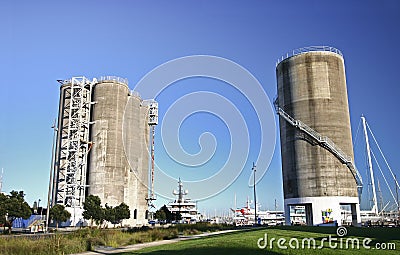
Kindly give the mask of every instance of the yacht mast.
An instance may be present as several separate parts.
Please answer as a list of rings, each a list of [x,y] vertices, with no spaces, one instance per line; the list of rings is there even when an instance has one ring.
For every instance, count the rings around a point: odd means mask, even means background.
[[[373,197],[373,203],[372,212],[376,215],[378,215],[377,200],[376,190],[375,185],[374,175],[372,165],[371,153],[368,135],[366,125],[366,120],[364,116],[361,116],[362,124],[363,124],[364,134],[366,145],[367,156],[368,162],[368,166],[370,173],[372,189]]]

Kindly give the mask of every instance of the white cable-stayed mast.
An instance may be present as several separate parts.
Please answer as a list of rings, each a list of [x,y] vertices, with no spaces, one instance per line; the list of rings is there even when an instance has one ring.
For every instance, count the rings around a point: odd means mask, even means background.
[[[375,184],[374,175],[372,167],[372,163],[371,152],[370,148],[368,135],[367,130],[365,117],[363,116],[361,116],[364,132],[364,136],[365,138],[367,155],[368,163],[368,167],[370,172],[372,188],[373,198],[373,202],[372,213],[373,211],[375,215],[378,215],[377,200]]]

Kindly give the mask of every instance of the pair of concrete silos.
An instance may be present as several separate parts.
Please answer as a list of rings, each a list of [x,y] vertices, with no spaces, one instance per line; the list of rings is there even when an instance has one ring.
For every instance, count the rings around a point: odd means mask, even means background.
[[[127,80],[117,77],[108,76],[88,81],[85,77],[74,78],[61,82],[59,111],[54,166],[54,173],[52,189],[52,205],[63,204],[72,215],[67,225],[77,226],[83,224],[83,203],[88,195],[95,195],[99,197],[103,205],[116,206],[123,202],[129,206],[131,213],[130,219],[124,220],[122,225],[138,226],[146,224],[148,215],[146,198],[148,193],[148,179],[149,157],[148,149],[149,141],[148,108],[138,94],[129,90]]]

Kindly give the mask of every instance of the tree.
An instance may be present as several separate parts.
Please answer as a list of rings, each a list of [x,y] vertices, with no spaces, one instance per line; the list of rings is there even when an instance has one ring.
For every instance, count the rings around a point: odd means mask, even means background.
[[[83,215],[84,219],[91,220],[91,226],[93,221],[94,220],[99,227],[103,224],[104,220],[105,220],[115,225],[122,222],[122,220],[130,218],[130,213],[129,206],[123,203],[115,207],[109,206],[107,203],[104,208],[101,205],[101,200],[98,196],[90,195],[85,199],[84,206],[84,210]]]
[[[68,220],[71,216],[71,215],[67,210],[66,211],[64,206],[60,204],[56,204],[51,208],[49,213],[51,218],[56,221],[56,228],[58,229],[59,222],[64,222]]]
[[[160,220],[164,220],[164,216],[163,216],[165,213],[165,220],[168,222],[170,222],[174,220],[180,220],[181,218],[181,214],[176,212],[177,213],[173,213],[166,207],[168,206],[164,205],[157,211],[156,212],[155,218]],[[157,213],[158,211],[158,215]],[[162,218],[159,218],[160,217]]]
[[[6,205],[8,197],[5,194],[1,193],[0,194],[0,224],[3,224],[4,230],[5,232],[5,226],[7,222],[6,216],[7,214]]]
[[[159,209],[161,210],[165,213],[166,217],[166,219],[169,223],[170,222],[174,219],[173,215],[169,210],[166,205],[163,206]]]
[[[94,195],[90,195],[85,199],[83,210],[84,208],[83,217],[84,219],[91,220],[91,226],[94,220],[99,227],[103,222],[105,218],[105,210],[101,205],[101,201],[99,197]]]
[[[105,204],[105,220],[113,224],[114,224],[114,228],[115,226],[115,224],[119,223],[116,219],[116,208],[112,207],[113,206],[108,206],[108,204]]]
[[[28,219],[31,215],[31,209],[27,202],[23,199],[25,195],[23,191],[14,191],[14,190],[10,192],[10,195],[6,195],[2,194],[0,198],[0,208],[1,220],[9,226],[9,233],[11,233],[13,221],[18,218]]]
[[[155,213],[155,217],[154,215],[155,219],[156,219],[160,221],[163,221],[167,219],[166,214],[164,210],[159,209],[159,211],[158,209]]]
[[[108,204],[105,205],[105,220],[111,223],[115,225],[121,223],[122,225],[122,220],[125,219],[129,219],[130,217],[130,212],[129,205],[128,207],[125,203],[121,203],[121,204],[115,207],[108,206]]]
[[[129,206],[124,203],[122,203],[116,207],[115,208],[115,221],[121,223],[121,228],[122,226],[122,220],[125,219],[129,219],[130,217],[130,211]]]

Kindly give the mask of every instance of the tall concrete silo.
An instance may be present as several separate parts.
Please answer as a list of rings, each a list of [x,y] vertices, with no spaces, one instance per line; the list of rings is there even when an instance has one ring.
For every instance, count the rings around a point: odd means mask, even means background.
[[[93,91],[93,100],[95,103],[92,110],[92,120],[94,123],[91,129],[91,139],[93,146],[90,155],[90,159],[88,171],[88,194],[96,195],[100,197],[102,203],[106,203],[111,206],[117,206],[123,201],[131,208],[131,218],[124,223],[134,226],[145,224],[147,204],[145,199],[147,195],[148,167],[148,140],[149,132],[147,122],[147,108],[141,106],[141,99],[136,95],[131,95],[128,85],[123,81],[115,79],[105,78],[96,84]]]
[[[70,222],[66,225],[78,225],[82,220],[83,204],[87,195],[95,195],[100,197],[103,205],[116,206],[123,202],[128,205],[131,211],[131,218],[123,221],[123,224],[132,226],[143,225],[147,223],[147,204],[146,199],[148,192],[149,155],[148,151],[149,139],[149,108],[143,101],[138,94],[129,90],[127,79],[111,76],[107,76],[91,81],[84,77],[75,77],[70,80],[61,81],[57,139],[54,164],[54,177],[52,191],[52,204],[63,204],[72,216]]]
[[[316,225],[333,221],[340,225],[342,225],[341,206],[348,204],[352,212],[352,223],[357,225],[360,221],[359,210],[359,202],[357,188],[362,183],[353,163],[353,152],[345,72],[344,60],[340,51],[331,47],[310,47],[296,50],[279,61],[276,68],[278,95],[275,105],[280,116],[280,132],[285,211],[287,224],[291,224],[290,207],[301,205],[305,206],[307,225]]]

